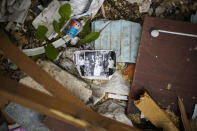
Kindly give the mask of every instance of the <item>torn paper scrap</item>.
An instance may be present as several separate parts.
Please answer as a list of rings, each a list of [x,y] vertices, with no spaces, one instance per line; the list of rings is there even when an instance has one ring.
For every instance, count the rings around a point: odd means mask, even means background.
[[[25,20],[28,12],[28,10],[31,4],[31,0],[4,0],[0,1],[1,6],[0,9],[0,22],[5,22],[10,21],[20,23],[24,23]]]
[[[80,51],[77,51],[74,53],[73,60],[76,65],[79,72],[82,78],[93,79],[110,79],[115,71],[116,69],[116,56],[114,51],[108,50],[84,50]]]
[[[71,8],[72,6],[72,10],[73,14],[72,12],[73,17],[71,18],[75,19],[79,19],[80,17],[89,16],[93,19],[99,10],[102,5],[104,1],[105,0],[88,0],[89,1],[88,3],[86,2],[87,0],[74,0],[70,0]],[[81,5],[83,6],[79,8],[79,5]]]
[[[108,94],[108,98],[110,98],[120,100],[128,100],[128,96],[115,94],[111,93]]]
[[[103,20],[100,20],[92,22],[92,28],[93,32],[102,30],[102,31],[99,38],[94,42],[95,44],[95,49],[98,50],[112,50],[116,52],[117,63],[118,62],[122,62],[135,63],[136,61],[137,54],[140,40],[141,32],[141,25],[137,23],[132,22],[123,20],[109,21]]]
[[[47,38],[51,39],[53,35],[55,35],[54,31],[53,24],[52,24],[54,20],[59,21],[60,16],[58,10],[60,8],[60,4],[58,0],[53,0],[48,6],[48,7],[43,10],[34,20],[32,23],[35,28],[37,29],[39,25],[43,25],[47,27],[48,29],[48,31],[46,35]]]

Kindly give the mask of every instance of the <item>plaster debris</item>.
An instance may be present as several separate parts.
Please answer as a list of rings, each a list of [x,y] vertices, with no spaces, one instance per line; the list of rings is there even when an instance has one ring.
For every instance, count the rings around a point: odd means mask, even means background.
[[[96,109],[98,113],[104,116],[118,121],[128,125],[133,126],[132,122],[131,122],[125,114],[125,112],[126,102],[118,102],[113,100],[109,100],[97,106]]]
[[[88,101],[92,94],[92,92],[89,88],[91,87],[88,84],[81,80],[77,78],[71,74],[66,71],[63,70],[51,62],[45,61],[40,61],[39,66],[47,72],[61,84],[70,91],[81,100],[85,103],[88,102]],[[38,89],[39,88],[43,88],[43,87],[33,80],[28,78],[23,78],[25,79],[20,80],[28,86]]]
[[[94,104],[98,103],[105,95],[106,93],[113,94],[112,98],[113,97],[115,97],[113,98],[121,100],[126,100],[129,94],[130,90],[130,83],[127,82],[123,79],[121,74],[119,73],[121,72],[116,71],[110,81],[107,82],[107,83],[100,86],[94,87],[92,87],[93,93],[93,98]],[[115,95],[117,96],[114,96]]]

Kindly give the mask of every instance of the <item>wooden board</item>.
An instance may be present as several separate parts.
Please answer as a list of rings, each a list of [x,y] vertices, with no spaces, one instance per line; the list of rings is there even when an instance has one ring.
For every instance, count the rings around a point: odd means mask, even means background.
[[[51,117],[47,117],[44,121],[44,123],[46,126],[47,127],[52,131],[85,131],[85,129],[77,127],[77,126],[69,124],[70,123],[66,123],[55,119]]]
[[[87,107],[84,103],[69,91],[65,88],[58,82],[54,79],[48,73],[41,69],[41,67],[39,66],[32,60],[27,56],[18,48],[13,44],[11,42],[6,35],[2,32],[0,32],[0,49],[4,54],[7,58],[8,58],[15,64],[24,72],[26,73],[37,82],[42,85],[42,86],[56,97],[65,101],[69,101],[73,103],[74,104],[79,105],[83,108],[88,110],[92,110],[91,109]]]
[[[8,79],[4,77],[0,76],[0,84],[1,82],[0,91],[0,98],[4,98],[7,100],[12,101],[16,103],[46,115],[50,117],[52,117],[56,119],[70,124],[74,124],[75,126],[83,128],[88,130],[97,131],[109,130],[110,131],[139,131],[139,130],[135,128],[119,122],[105,117],[100,115],[93,111],[85,109],[79,105],[73,104],[72,101],[64,101],[53,96],[49,96],[49,95],[43,93],[19,83],[17,81]]]
[[[148,91],[150,95],[157,103],[161,107],[165,109],[167,108],[174,112],[178,114],[177,96],[180,96],[185,106],[186,110],[191,118],[194,108],[194,104],[197,103],[197,42],[197,38],[168,34],[164,33],[160,33],[157,38],[151,37],[150,33],[152,29],[166,30],[170,31],[186,33],[195,34],[197,35],[197,24],[192,24],[184,22],[175,21],[155,18],[146,17],[144,22],[141,40],[136,65],[136,69],[134,74],[134,78],[131,89],[128,110],[129,113],[134,113],[138,112],[137,108],[133,105],[133,98],[137,93],[140,89],[144,89]]]
[[[155,125],[156,127],[164,129],[166,131],[178,131],[178,129],[177,128],[169,118],[165,112],[161,109],[160,108],[152,99],[147,93],[146,91],[143,95],[141,95],[139,100],[135,100],[134,103],[138,108],[141,112],[142,111],[145,117],[146,118],[151,121],[151,123]]]

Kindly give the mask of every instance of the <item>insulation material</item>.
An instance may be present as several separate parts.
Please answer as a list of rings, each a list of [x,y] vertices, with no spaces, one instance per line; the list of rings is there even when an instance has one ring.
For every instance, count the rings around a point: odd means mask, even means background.
[[[122,20],[112,21],[101,20],[93,22],[92,23],[92,28],[93,32],[102,30],[102,31],[99,38],[95,41],[95,49],[98,50],[112,50],[116,52],[117,63],[118,62],[124,62],[135,63],[137,55],[139,44],[141,33],[141,28],[140,24],[128,21]]]
[[[139,100],[135,100],[134,103],[138,108],[144,115],[146,119],[150,120],[156,127],[162,128],[166,131],[178,131],[178,130],[171,120],[168,117],[162,109],[160,109],[160,108],[152,99],[149,95],[145,92],[142,96],[141,95]]]

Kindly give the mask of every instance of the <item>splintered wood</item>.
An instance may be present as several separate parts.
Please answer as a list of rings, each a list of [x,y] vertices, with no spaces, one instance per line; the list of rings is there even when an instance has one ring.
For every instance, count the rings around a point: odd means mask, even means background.
[[[155,103],[149,95],[145,92],[140,98],[140,100],[138,100],[134,101],[134,103],[138,108],[138,109],[142,111],[145,117],[146,118],[152,122],[156,127],[159,127],[165,129],[165,131],[178,131],[178,130],[171,120],[168,117],[163,110],[161,110],[159,106]]]
[[[194,120],[189,120],[187,117],[186,111],[183,103],[180,97],[178,97],[178,103],[181,115],[182,121],[185,131],[196,131],[197,129],[197,125],[196,125]]]

